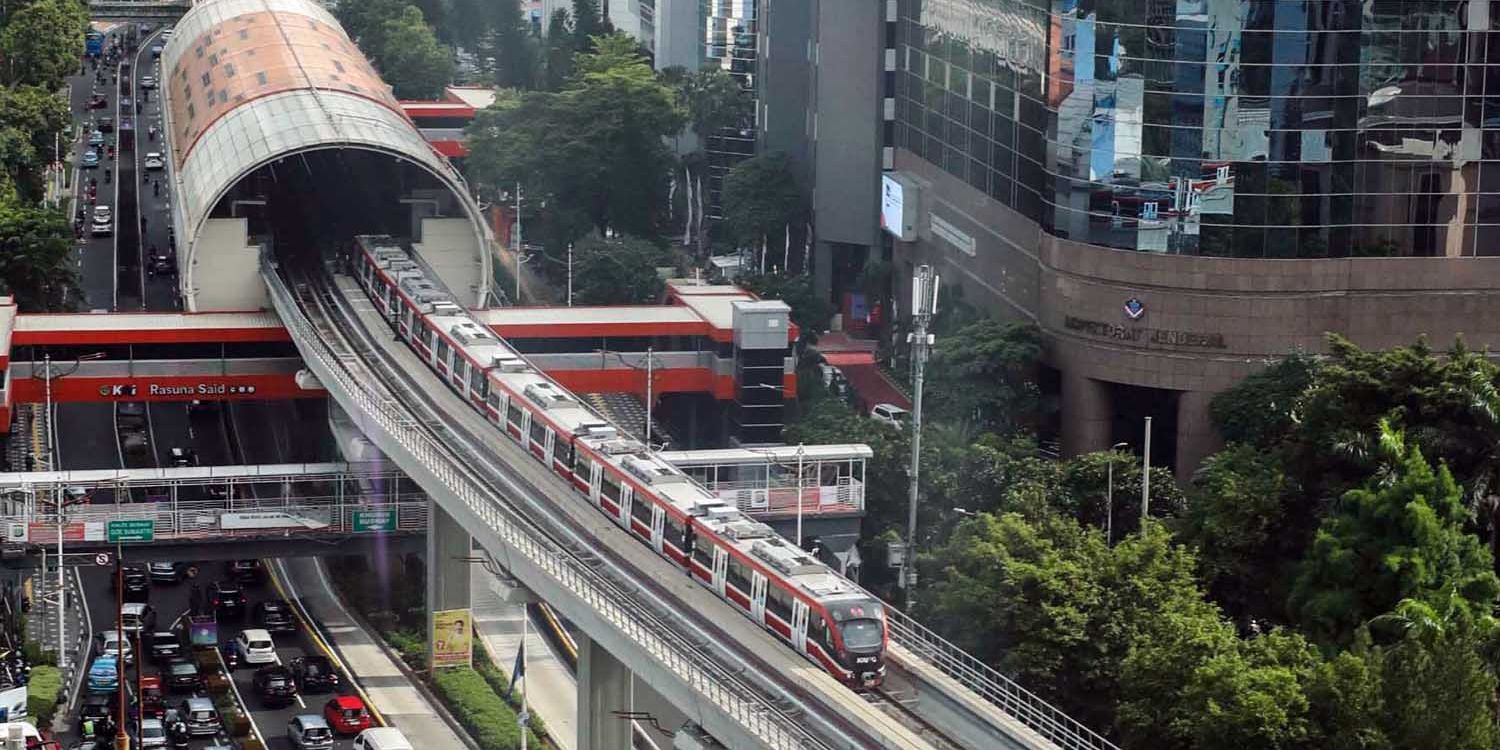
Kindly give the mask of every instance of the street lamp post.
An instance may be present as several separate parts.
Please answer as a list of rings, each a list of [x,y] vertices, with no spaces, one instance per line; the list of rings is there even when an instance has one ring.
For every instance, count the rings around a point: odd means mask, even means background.
[[[911,348],[913,379],[913,401],[911,451],[908,494],[909,506],[906,548],[902,574],[908,609],[913,605],[917,580],[916,565],[916,534],[919,485],[923,384],[925,366],[933,339],[926,329],[936,313],[940,279],[930,266],[925,264],[918,268],[912,284],[912,330],[908,337]]]
[[[1149,473],[1151,457],[1152,417],[1145,417],[1142,463],[1142,485],[1141,516],[1142,530],[1144,531],[1146,521],[1149,516],[1149,499],[1150,477]]]
[[[1106,518],[1106,537],[1107,545],[1112,545],[1113,497],[1113,468],[1115,461],[1115,452],[1129,448],[1127,443],[1121,442],[1111,446],[1111,452],[1107,467]]]

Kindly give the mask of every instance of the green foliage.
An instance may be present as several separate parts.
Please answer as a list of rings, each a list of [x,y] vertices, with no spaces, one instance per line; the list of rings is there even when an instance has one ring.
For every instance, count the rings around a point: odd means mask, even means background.
[[[62,675],[60,669],[55,666],[33,665],[27,686],[27,708],[30,719],[37,727],[46,727],[50,726],[62,695]]]
[[[494,29],[495,84],[501,87],[514,88],[530,88],[536,79],[536,46],[522,13],[519,0],[492,0],[487,21]]]
[[[1210,403],[1210,415],[1221,436],[1229,443],[1243,443],[1262,448],[1270,448],[1287,436],[1295,427],[1294,414],[1300,401],[1312,385],[1320,369],[1317,360],[1305,354],[1294,353],[1249,376],[1233,387],[1215,396]]]
[[[469,168],[476,181],[489,186],[510,186],[520,181],[533,206],[547,205],[539,217],[551,244],[564,244],[583,235],[589,227],[652,238],[665,211],[667,178],[672,159],[662,139],[679,132],[683,118],[671,90],[660,83],[633,41],[621,34],[597,38],[596,52],[576,55],[574,75],[560,92],[527,92],[482,112],[467,129],[471,152]]]
[[[36,0],[8,16],[8,20],[0,36],[0,55],[4,60],[6,81],[13,85],[38,86],[47,91],[59,89],[68,75],[75,71],[84,47],[84,36],[88,23],[88,11],[76,0]]]
[[[385,35],[387,22],[402,18],[407,7],[411,7],[407,0],[341,0],[335,7],[335,15],[351,38],[356,41],[362,52],[372,61],[377,61],[383,57],[387,46]]]
[[[41,87],[21,85],[0,88],[0,169],[21,194],[31,201],[42,198],[42,178],[45,168],[52,160],[58,137],[67,126],[70,119],[67,101]]]
[[[606,240],[592,235],[578,242],[574,249],[575,278],[573,283],[577,304],[594,305],[649,304],[660,302],[666,284],[656,270],[657,266],[670,264],[671,258],[663,249],[645,240],[627,236]]]
[[[1140,459],[1133,455],[1110,450],[1078,455],[1064,462],[1058,496],[1052,501],[1053,510],[1064,513],[1087,526],[1104,527],[1107,513],[1111,466],[1113,471],[1113,527],[1115,540],[1139,530],[1141,511],[1142,469]],[[1149,512],[1154,517],[1163,518],[1180,516],[1186,505],[1186,499],[1171,470],[1161,466],[1151,466],[1151,472]]]
[[[736,280],[737,284],[764,299],[785,301],[789,306],[791,319],[800,329],[800,342],[809,345],[815,343],[820,333],[829,329],[834,311],[833,305],[816,289],[811,276],[804,274],[793,275],[782,272],[744,277]]]
[[[1039,393],[1034,380],[1034,372],[1042,352],[1041,334],[1037,325],[1026,323],[1005,322],[992,318],[985,318],[964,327],[954,335],[939,339],[931,358],[928,388],[930,413],[936,419],[969,424],[977,430],[1010,433],[1024,424],[1024,420],[1035,416],[1039,405]]]
[[[519,712],[522,707],[520,690],[511,690],[510,680],[495,664],[488,649],[476,633],[473,654],[473,668],[485,681],[496,694],[500,697],[513,709]],[[527,724],[534,743],[537,738],[547,738],[548,733],[539,715],[532,713]]]
[[[1398,436],[1387,435],[1385,443],[1392,446],[1396,468],[1386,480],[1372,479],[1365,487],[1347,492],[1333,514],[1324,520],[1295,581],[1289,605],[1311,636],[1324,644],[1348,644],[1359,626],[1408,598],[1431,602],[1452,597],[1482,613],[1493,607],[1500,588],[1490,553],[1465,527],[1467,515],[1458,486],[1445,465],[1434,471],[1415,446],[1406,447]]]
[[[415,7],[406,5],[401,15],[384,23],[381,34],[385,44],[374,60],[386,81],[392,85],[394,94],[401,99],[434,99],[440,97],[444,88],[453,78],[453,62],[451,50],[439,44],[431,27],[423,19],[421,12]]]
[[[781,234],[789,224],[800,221],[806,210],[806,198],[792,171],[790,158],[785,152],[769,151],[736,164],[724,179],[722,202],[725,226],[731,237],[744,246],[764,247],[766,237]]]
[[[544,51],[544,77],[543,87],[549,91],[559,91],[572,76],[574,47],[572,41],[572,24],[567,9],[556,8],[549,19]]]
[[[1473,612],[1461,598],[1451,596],[1434,607],[1422,602],[1405,601],[1398,607],[1397,616],[1415,621],[1404,639],[1389,648],[1373,652],[1382,673],[1382,711],[1377,722],[1394,747],[1413,750],[1445,750],[1449,748],[1490,749],[1496,745],[1495,702],[1497,683],[1493,665],[1482,656],[1493,651],[1496,627],[1487,607]]]
[[[686,113],[687,124],[702,142],[726,128],[737,127],[753,118],[753,101],[732,75],[716,64],[710,64],[697,71],[688,71],[678,67],[662,70],[662,77],[675,91],[680,105]]]
[[[68,219],[61,211],[8,201],[0,203],[0,285],[5,293],[13,295],[23,311],[57,311],[69,309],[68,294],[75,289],[76,277],[72,262],[73,236]]]
[[[608,34],[600,0],[573,0],[571,17],[573,21],[573,47],[576,52],[586,53],[592,50],[599,36]]]
[[[470,668],[445,668],[433,671],[431,682],[435,690],[459,722],[483,750],[512,750],[520,746],[520,732],[515,714],[476,671]]]

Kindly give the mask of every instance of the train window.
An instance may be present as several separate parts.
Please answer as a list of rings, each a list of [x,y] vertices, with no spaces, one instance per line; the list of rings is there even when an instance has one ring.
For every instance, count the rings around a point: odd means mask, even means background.
[[[530,427],[530,436],[532,441],[539,444],[545,444],[545,438],[546,428],[544,424],[538,420],[533,420]]]
[[[669,513],[667,513],[663,523],[665,527],[664,534],[668,540],[673,540],[674,544],[680,545],[683,537],[684,527],[682,523]]]
[[[818,643],[826,648],[831,649],[832,644],[829,635],[829,629],[826,621],[823,616],[814,613],[809,617],[808,633],[809,639]]]
[[[437,344],[437,355],[438,361],[446,365],[450,354],[450,349],[447,343],[446,339],[439,337]]]
[[[508,413],[508,420],[510,424],[518,426],[522,423],[523,418],[521,409],[517,403],[513,401],[509,404]]]
[[[451,380],[454,386],[462,392],[467,377],[468,361],[456,352],[453,363]]]
[[[574,447],[572,443],[564,442],[559,440],[554,449],[554,460],[565,467],[572,467]]]
[[[727,573],[728,582],[748,595],[751,589],[749,577],[751,572],[748,566],[736,558],[731,556],[728,562]]]
[[[605,474],[602,480],[600,490],[601,495],[615,502],[619,502],[620,492],[620,485],[611,475]]]
[[[710,544],[700,543],[696,544],[694,549],[693,558],[706,568],[712,571],[713,565],[712,558],[714,549]]]
[[[588,455],[581,451],[575,449],[572,463],[574,474],[587,479],[591,477],[592,467],[592,463]]]
[[[631,514],[634,519],[640,522],[649,528],[651,524],[653,505],[648,495],[642,494],[637,494],[631,508]]]
[[[490,407],[499,410],[499,392],[494,390],[490,390],[488,378],[485,381],[485,393],[487,402]]]
[[[791,617],[792,595],[774,583],[768,587],[767,596],[767,605],[770,610],[785,621],[790,622]]]

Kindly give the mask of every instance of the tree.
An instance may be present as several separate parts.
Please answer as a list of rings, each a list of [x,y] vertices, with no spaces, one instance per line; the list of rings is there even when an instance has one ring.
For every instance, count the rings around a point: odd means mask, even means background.
[[[68,105],[61,97],[40,87],[23,85],[0,88],[0,168],[24,196],[32,200],[40,200],[42,191],[42,173],[53,158],[58,137],[70,120]]]
[[[1373,478],[1365,487],[1347,492],[1334,513],[1323,521],[1291,592],[1290,607],[1312,637],[1325,644],[1347,644],[1361,625],[1407,598],[1431,602],[1450,595],[1482,612],[1493,606],[1500,589],[1489,550],[1464,528],[1468,517],[1458,486],[1445,465],[1433,471],[1416,446],[1407,446],[1399,434],[1385,430],[1382,439],[1394,461],[1395,469],[1385,482]]]
[[[1275,362],[1259,372],[1251,375],[1228,390],[1214,396],[1210,404],[1210,415],[1221,436],[1229,443],[1243,443],[1260,448],[1270,448],[1291,433],[1295,426],[1294,413],[1299,402],[1314,383],[1319,367],[1317,359],[1301,353],[1294,353]]]
[[[717,64],[709,64],[696,72],[677,67],[662,70],[662,80],[675,90],[680,104],[687,114],[688,126],[697,137],[697,149],[683,161],[684,196],[686,208],[685,243],[693,241],[700,250],[707,245],[707,229],[703,209],[703,169],[706,164],[706,146],[709,138],[728,128],[741,128],[754,117],[753,102],[736,79]]]
[[[742,246],[756,246],[761,252],[761,265],[765,266],[768,237],[781,234],[792,223],[799,222],[805,211],[806,199],[792,172],[790,158],[785,152],[769,151],[739,163],[731,169],[725,178],[721,200],[726,230]]]
[[[1288,591],[1289,567],[1305,544],[1297,528],[1293,508],[1301,500],[1294,481],[1285,474],[1276,455],[1245,444],[1233,444],[1207,459],[1196,473],[1182,523],[1182,537],[1198,549],[1202,575],[1212,598],[1240,623],[1284,620],[1283,604]]]
[[[557,8],[549,18],[545,44],[544,59],[545,74],[544,88],[549,91],[559,91],[572,75],[574,50],[572,25],[567,9]]]
[[[815,289],[808,275],[791,275],[783,272],[737,278],[737,284],[764,299],[785,301],[789,306],[791,319],[800,329],[799,343],[810,345],[816,342],[819,334],[829,328],[834,312],[832,305]]]
[[[433,99],[441,95],[445,86],[453,79],[453,66],[452,51],[439,44],[431,28],[423,19],[421,11],[412,6],[407,6],[400,17],[385,23],[382,34],[385,46],[382,55],[375,61],[386,81],[392,85],[395,96],[402,99]]]
[[[605,21],[599,0],[573,0],[571,17],[573,21],[573,49],[580,54],[592,51],[594,47],[594,37],[607,35],[608,31],[605,26]]]
[[[66,77],[75,71],[84,45],[84,35],[88,22],[87,13],[76,0],[37,0],[11,15],[0,37],[0,52],[5,60],[7,81],[12,84],[37,86],[49,91],[59,88]]]
[[[931,387],[930,412],[937,419],[970,423],[978,430],[1007,433],[1018,429],[1036,416],[1039,405],[1039,391],[1034,381],[1034,374],[1042,353],[1042,342],[1039,327],[1029,323],[1003,322],[994,318],[985,318],[963,328],[956,335],[941,338],[934,350],[929,370]]]
[[[494,30],[495,59],[496,63],[495,80],[497,86],[510,88],[530,88],[535,80],[535,49],[529,29],[523,18],[519,0],[493,0],[490,24]]]
[[[72,261],[73,235],[68,218],[59,210],[26,205],[13,200],[0,201],[0,281],[6,294],[13,295],[22,311],[67,311],[69,293],[75,289],[76,277]]]
[[[402,20],[406,8],[411,7],[407,0],[341,0],[336,6],[335,15],[349,35],[357,44],[366,57],[373,61],[383,58],[386,50],[386,26],[388,22]]]
[[[1117,541],[1126,535],[1139,531],[1141,514],[1142,467],[1138,457],[1114,451],[1099,451],[1076,456],[1063,463],[1058,494],[1052,504],[1055,511],[1066,515],[1087,526],[1104,529],[1107,515],[1111,464],[1113,468],[1113,539]],[[1184,494],[1170,470],[1163,466],[1151,466],[1149,511],[1156,518],[1180,516],[1186,505]]]
[[[607,240],[594,236],[584,238],[575,247],[575,296],[580,304],[591,305],[648,304],[658,303],[665,288],[665,283],[655,269],[669,260],[669,256],[659,247],[645,240],[628,236]]]
[[[1493,652],[1497,624],[1487,608],[1476,611],[1460,596],[1448,596],[1437,602],[1410,599],[1401,601],[1392,613],[1377,619],[1372,627],[1399,625],[1399,639],[1394,645],[1374,653],[1383,675],[1383,705],[1380,724],[1395,747],[1414,750],[1465,748],[1490,750],[1498,740],[1494,712],[1497,683],[1493,665],[1483,654]]]

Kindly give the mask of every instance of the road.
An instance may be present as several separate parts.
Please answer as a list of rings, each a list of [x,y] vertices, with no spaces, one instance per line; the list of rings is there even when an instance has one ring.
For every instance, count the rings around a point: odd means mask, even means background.
[[[131,76],[138,108],[133,170],[136,176],[137,218],[145,217],[147,223],[141,226],[139,247],[147,260],[153,252],[169,255],[173,252],[169,243],[170,209],[170,187],[165,171],[148,169],[145,165],[147,154],[165,154],[167,150],[162,132],[161,97],[159,88],[142,88],[141,79],[149,76],[160,82],[159,59],[153,56],[151,48],[162,43],[160,28],[143,39],[136,54]],[[151,311],[171,311],[181,309],[174,278],[166,275],[152,275],[144,264],[136,268],[136,283],[145,287],[144,309]]]

